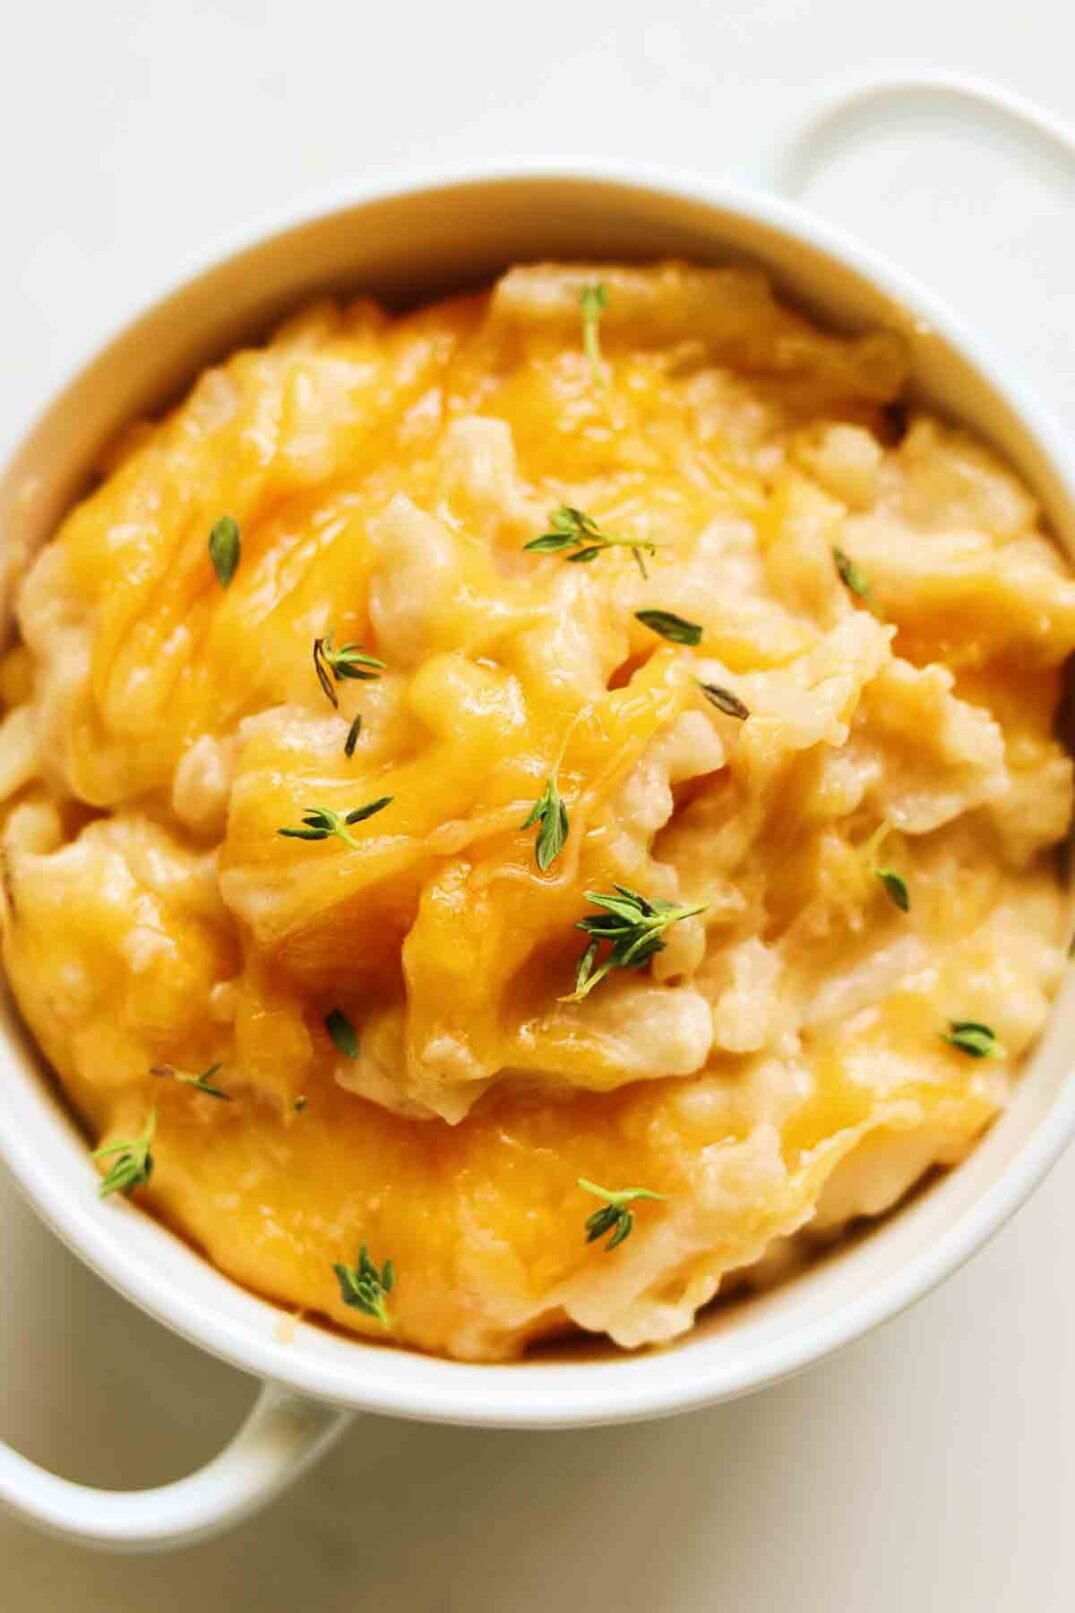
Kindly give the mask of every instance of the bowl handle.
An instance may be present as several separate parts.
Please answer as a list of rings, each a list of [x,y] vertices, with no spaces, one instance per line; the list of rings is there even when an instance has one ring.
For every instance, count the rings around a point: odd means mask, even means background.
[[[254,1407],[228,1445],[196,1473],[160,1487],[130,1492],[101,1490],[63,1479],[0,1444],[0,1502],[23,1519],[82,1544],[123,1552],[154,1551],[187,1544],[220,1531],[269,1500],[331,1446],[351,1420],[352,1414],[263,1383]]]
[[[931,119],[943,118],[961,129],[970,127],[1001,149],[1015,142],[1032,166],[1044,160],[1062,165],[1069,174],[1075,167],[1075,129],[1024,97],[969,75],[924,69],[871,75],[831,87],[816,107],[774,145],[760,171],[753,169],[752,181],[791,199],[799,197],[813,178],[854,139]]]

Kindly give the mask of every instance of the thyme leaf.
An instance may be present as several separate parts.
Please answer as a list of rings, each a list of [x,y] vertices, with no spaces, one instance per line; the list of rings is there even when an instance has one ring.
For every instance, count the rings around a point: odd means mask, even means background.
[[[899,874],[890,869],[876,868],[874,871],[891,902],[903,913],[908,913],[910,906],[910,897],[906,882]]]
[[[682,906],[658,898],[648,899],[624,886],[616,885],[612,893],[586,892],[586,899],[604,911],[581,920],[574,926],[591,938],[577,966],[574,992],[560,1000],[568,1002],[581,1001],[615,968],[630,969],[642,968],[657,952],[665,949],[664,931],[672,924],[704,911],[704,905]],[[602,963],[597,965],[598,952],[602,944],[607,944],[610,950]]]
[[[644,556],[654,557],[658,546],[649,540],[618,536],[604,530],[593,517],[575,507],[563,505],[549,514],[550,530],[524,544],[524,552],[543,553],[562,553],[569,563],[589,563],[603,552],[618,547],[629,548],[643,577],[647,577]]]
[[[976,1058],[1000,1058],[1005,1056],[1005,1050],[991,1027],[981,1022],[949,1020],[947,1032],[940,1033],[943,1040],[967,1055]]]
[[[224,515],[214,524],[209,535],[208,550],[218,580],[223,588],[228,589],[237,569],[241,554],[241,538],[239,524],[231,515]]]
[[[581,1177],[576,1180],[579,1188],[604,1200],[604,1206],[591,1214],[585,1222],[586,1242],[592,1243],[611,1233],[609,1240],[605,1246],[606,1252],[611,1252],[630,1235],[634,1225],[634,1216],[628,1205],[639,1200],[666,1200],[666,1195],[642,1188],[635,1188],[612,1191]]]
[[[703,633],[702,627],[673,613],[657,609],[648,609],[634,612],[636,619],[656,633],[673,643],[694,647],[700,644]]]
[[[739,720],[746,720],[750,715],[749,709],[742,700],[731,691],[719,685],[705,683],[698,679],[698,686],[706,699],[720,711]]]
[[[115,1156],[114,1162],[98,1186],[98,1195],[103,1198],[117,1191],[129,1195],[134,1188],[148,1184],[154,1165],[151,1147],[156,1128],[157,1112],[155,1106],[150,1112],[145,1128],[139,1137],[132,1139],[123,1139],[96,1149],[92,1157],[98,1160]]]
[[[600,319],[609,302],[608,287],[602,282],[586,283],[581,289],[580,300],[582,324],[583,348],[591,366],[595,382],[599,386],[604,384],[604,374],[600,344]]]
[[[221,1063],[214,1063],[197,1075],[183,1072],[168,1064],[153,1066],[150,1072],[156,1076],[169,1077],[179,1084],[189,1086],[208,1095],[224,1101],[232,1101],[232,1096],[213,1084],[213,1079],[222,1067]]]
[[[336,836],[353,849],[358,849],[359,842],[348,832],[348,827],[371,817],[392,803],[393,797],[383,797],[342,815],[329,808],[309,808],[303,815],[302,825],[282,827],[277,830],[278,836],[314,841],[320,841]]]
[[[345,1014],[338,1008],[333,1008],[325,1017],[324,1023],[327,1031],[338,1050],[351,1060],[357,1059],[359,1048],[357,1036],[353,1026]]]
[[[882,867],[876,860],[882,844],[888,837],[892,826],[883,821],[865,843],[862,849],[862,853],[869,869],[878,880],[891,902],[904,914],[910,910],[910,893],[905,879],[891,868]]]
[[[840,580],[850,593],[865,603],[871,603],[871,590],[865,574],[855,561],[843,550],[837,546],[832,546],[832,553],[834,564]]]
[[[391,1324],[386,1300],[394,1285],[394,1273],[391,1259],[386,1260],[380,1273],[369,1256],[367,1246],[363,1242],[356,1267],[350,1267],[337,1262],[332,1267],[338,1279],[343,1303],[379,1320],[386,1329]]]
[[[545,873],[562,850],[569,834],[569,820],[566,806],[560,796],[556,768],[548,777],[543,791],[520,827],[524,831],[536,823],[540,825],[535,844],[535,858],[540,870]]]
[[[313,644],[313,664],[322,689],[335,708],[339,703],[334,684],[344,680],[375,681],[386,668],[384,661],[370,654],[360,644],[350,643],[335,649],[333,645],[333,634],[315,638]]]

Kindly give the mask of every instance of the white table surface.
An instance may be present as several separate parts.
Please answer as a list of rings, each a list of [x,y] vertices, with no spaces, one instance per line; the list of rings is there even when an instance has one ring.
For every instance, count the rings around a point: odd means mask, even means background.
[[[589,1606],[625,1613],[906,1613],[1060,1613],[1075,1606],[1075,1154],[985,1253],[911,1313],[799,1379],[744,1402],[660,1424],[565,1434],[482,1433],[365,1419],[323,1464],[267,1512],[219,1541],[166,1558],[107,1559],[0,1520],[0,1606],[8,1613],[293,1613],[524,1613]],[[834,73],[889,64],[938,64],[991,75],[1073,117],[1075,20],[1067,1],[904,0],[900,7],[841,0],[545,0],[540,4],[342,0],[34,2],[3,13],[0,439],[10,439],[82,351],[209,241],[300,197],[400,165],[537,151],[606,153],[714,169],[743,165]],[[137,1313],[67,1256],[0,1179],[0,1435],[73,1477],[123,1486],[164,1481],[206,1458],[240,1418],[253,1388]],[[814,187],[811,199],[931,279],[1002,343],[1075,427],[1075,258],[1070,185],[986,159],[970,140],[938,134],[875,141]]]

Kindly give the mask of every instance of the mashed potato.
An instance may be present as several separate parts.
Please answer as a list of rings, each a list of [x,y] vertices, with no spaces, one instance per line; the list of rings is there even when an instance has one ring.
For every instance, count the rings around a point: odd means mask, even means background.
[[[884,1212],[931,1166],[957,1163],[996,1114],[1059,981],[1068,932],[1053,856],[1072,812],[1071,762],[1051,734],[1062,665],[1075,646],[1075,583],[1021,483],[978,442],[901,402],[905,357],[891,336],[836,337],[782,307],[755,273],[667,266],[515,268],[490,291],[392,319],[368,302],[311,307],[271,340],[206,373],[168,419],[133,433],[21,582],[19,640],[0,667],[5,964],[23,1016],[111,1166],[132,1162],[121,1185],[252,1289],[360,1332],[474,1360],[511,1357],[542,1336],[582,1327],[632,1347],[680,1335],[725,1278],[781,1271],[789,1240]]]

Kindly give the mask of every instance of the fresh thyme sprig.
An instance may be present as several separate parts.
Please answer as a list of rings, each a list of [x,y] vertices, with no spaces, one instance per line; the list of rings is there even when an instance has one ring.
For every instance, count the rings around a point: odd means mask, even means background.
[[[859,566],[844,550],[837,546],[832,546],[833,560],[838,577],[850,593],[868,605],[871,600],[871,590],[865,574]]]
[[[333,1008],[325,1017],[324,1023],[327,1031],[338,1050],[351,1060],[357,1059],[359,1049],[357,1036],[353,1026],[345,1014],[338,1008]]]
[[[209,555],[221,587],[228,588],[238,567],[241,551],[241,538],[239,524],[231,515],[225,515],[216,522],[211,530],[208,542]]]
[[[704,632],[701,626],[670,612],[656,609],[647,609],[634,612],[636,619],[651,630],[673,643],[694,647],[700,644]]]
[[[590,708],[584,705],[575,715],[566,729],[554,762],[547,776],[544,789],[520,827],[524,831],[539,822],[540,826],[535,842],[535,858],[541,871],[546,872],[563,848],[568,836],[570,827],[567,809],[559,791],[559,772],[571,736]]]
[[[965,1054],[975,1058],[1003,1058],[1006,1051],[992,1028],[982,1022],[949,1020],[947,1032],[940,1033],[943,1040]]]
[[[605,379],[600,346],[600,319],[609,302],[608,287],[602,282],[583,284],[580,295],[580,304],[582,319],[583,347],[592,369],[594,379],[598,386],[603,385]]]
[[[569,819],[567,809],[558,791],[558,764],[547,777],[544,789],[520,827],[524,831],[539,822],[540,826],[535,842],[535,859],[540,870],[545,873],[562,850],[569,834]]]
[[[586,899],[605,912],[579,920],[574,926],[592,938],[578,963],[574,992],[560,999],[566,1002],[582,1001],[614,968],[633,969],[642,967],[658,952],[666,948],[662,933],[672,924],[704,911],[704,904],[688,906],[679,905],[658,898],[648,899],[626,887],[616,884],[613,893],[585,892]],[[597,966],[597,957],[601,943],[608,943],[611,950],[603,962]]]
[[[344,753],[350,760],[353,756],[362,727],[362,716],[358,713],[350,725],[344,746]]]
[[[150,1112],[144,1131],[138,1138],[120,1140],[96,1149],[93,1154],[94,1159],[116,1156],[115,1161],[99,1185],[98,1194],[102,1198],[118,1191],[128,1196],[134,1188],[148,1184],[154,1164],[151,1146],[156,1128],[157,1112],[155,1106]]]
[[[618,547],[629,549],[644,579],[648,576],[643,555],[656,556],[657,545],[649,540],[617,536],[602,529],[594,518],[575,507],[562,506],[550,513],[549,520],[551,530],[529,541],[523,546],[525,552],[544,553],[564,553],[569,563],[589,563],[604,551]]]
[[[638,1200],[664,1200],[667,1196],[641,1187],[616,1191],[606,1189],[582,1177],[576,1179],[579,1188],[606,1201],[604,1206],[591,1214],[585,1222],[586,1243],[595,1242],[611,1231],[611,1236],[605,1246],[606,1252],[611,1252],[630,1235],[634,1225],[634,1215],[627,1205]]]
[[[333,648],[333,634],[315,638],[313,645],[313,662],[320,685],[335,708],[339,703],[333,683],[347,679],[359,681],[375,681],[386,668],[384,661],[370,654],[359,644],[346,644],[337,649]]]
[[[332,1267],[338,1279],[343,1303],[379,1320],[386,1329],[391,1323],[385,1299],[394,1286],[394,1273],[391,1259],[386,1260],[380,1273],[370,1257],[364,1242],[360,1250],[358,1264],[354,1268],[337,1262]]]
[[[151,1068],[151,1073],[156,1076],[171,1078],[179,1084],[189,1086],[203,1093],[224,1101],[232,1101],[232,1096],[213,1084],[213,1078],[223,1066],[219,1062],[211,1065],[198,1075],[183,1072],[168,1064],[156,1065]]]
[[[278,836],[314,841],[324,840],[335,836],[354,849],[358,848],[359,842],[347,832],[349,826],[365,820],[380,812],[392,802],[393,797],[383,797],[353,810],[343,815],[327,808],[310,808],[304,813],[302,826],[282,827],[277,830]]]

